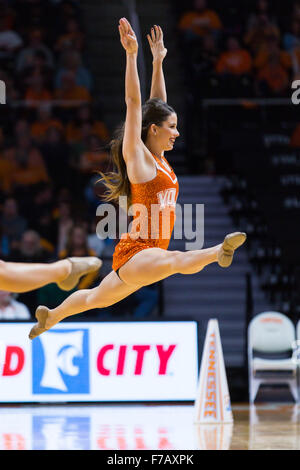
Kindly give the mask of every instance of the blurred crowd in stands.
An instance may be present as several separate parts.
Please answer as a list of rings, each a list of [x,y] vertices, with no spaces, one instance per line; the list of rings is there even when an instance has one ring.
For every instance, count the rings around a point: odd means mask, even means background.
[[[259,97],[291,97],[291,81],[300,78],[300,2],[296,0],[284,2],[271,0],[235,1],[193,0],[189,5],[178,8],[178,28],[182,39],[187,77],[194,94],[202,98],[208,97],[212,98]]]
[[[96,208],[101,202],[100,197],[103,187],[94,183],[99,179],[98,171],[107,171],[109,158],[108,147],[110,133],[102,116],[101,108],[93,98],[93,76],[85,60],[86,38],[82,3],[78,0],[0,0],[0,78],[6,85],[6,106],[0,106],[0,258],[7,261],[24,262],[46,262],[70,256],[84,256],[88,255],[105,256],[105,250],[112,254],[114,241],[100,238],[96,235]],[[31,317],[37,305],[42,303],[54,307],[69,294],[59,289],[54,283],[41,289],[21,295],[17,298],[29,308],[31,314],[25,314],[26,308],[17,309],[12,296],[2,296],[9,309],[7,314],[0,295],[0,319]],[[115,313],[126,312],[130,306],[136,317],[147,315],[152,311],[158,300],[157,292],[152,289],[147,297],[146,289],[144,298],[122,303]],[[77,288],[89,288],[97,285],[107,272],[101,272],[84,277]],[[105,318],[105,311],[101,311],[99,318]],[[106,315],[110,315],[113,310],[107,310]]]
[[[194,109],[197,147],[203,144],[202,158],[209,158],[209,170],[228,177],[222,193],[236,228],[247,232],[247,247],[249,259],[260,278],[260,284],[274,310],[282,311],[296,322],[299,318],[300,308],[299,284],[300,279],[298,242],[297,238],[300,202],[299,197],[300,127],[298,106],[291,101],[293,93],[292,82],[300,79],[300,1],[296,0],[191,0],[187,6],[177,1],[177,20],[178,32],[183,51],[186,82]],[[206,98],[221,98],[205,108],[202,101]]]
[[[102,186],[96,183],[99,177],[97,172],[110,170],[108,146],[111,137],[101,105],[95,98],[95,85],[86,52],[88,48],[84,18],[83,3],[78,0],[0,0],[0,78],[6,85],[6,106],[0,106],[0,259],[21,262],[46,262],[68,256],[96,255],[102,258],[111,256],[117,240],[101,239],[96,235],[96,210],[101,201]],[[272,97],[291,97],[291,80],[300,79],[300,0],[287,0],[283,10],[282,0],[242,0],[192,0],[188,2],[175,2],[188,87],[194,96],[199,98]],[[139,291],[108,311],[99,313],[99,317],[130,310],[136,318],[147,316],[158,303],[158,292],[155,286]],[[54,306],[69,294],[52,284],[42,289],[18,296],[18,300],[25,303],[32,316],[38,303]],[[77,288],[94,287],[111,268],[111,258],[107,268],[102,269],[98,275],[84,277]],[[300,124],[291,139],[291,146],[300,147]],[[11,317],[13,297],[0,296],[0,303],[6,303]],[[0,304],[0,319],[6,317]],[[20,319],[26,314],[22,310]]]

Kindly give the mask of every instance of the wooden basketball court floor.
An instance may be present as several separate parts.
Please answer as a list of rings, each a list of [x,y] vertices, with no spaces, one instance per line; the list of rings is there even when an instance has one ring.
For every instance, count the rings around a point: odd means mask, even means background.
[[[57,405],[1,405],[0,410],[0,450],[169,450],[296,450],[300,449],[300,419],[298,405],[287,404],[266,403],[253,406],[246,404],[236,404],[232,405],[234,424],[212,425],[194,425],[193,404],[135,405],[113,405],[93,404],[75,405],[71,404]]]

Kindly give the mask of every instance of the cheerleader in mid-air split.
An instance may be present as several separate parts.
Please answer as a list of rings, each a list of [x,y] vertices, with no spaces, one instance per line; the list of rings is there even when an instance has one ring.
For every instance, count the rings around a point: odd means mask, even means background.
[[[92,289],[80,290],[70,295],[64,302],[54,309],[49,309],[45,306],[38,306],[36,313],[37,323],[31,330],[29,336],[32,339],[46,331],[65,318],[91,309],[107,307],[116,303],[143,287],[161,280],[176,273],[191,274],[201,271],[205,266],[216,262],[222,267],[230,266],[236,248],[243,244],[246,239],[246,234],[238,232],[227,235],[221,244],[206,249],[182,252],[167,250],[174,225],[176,200],[178,195],[178,183],[176,175],[163,154],[173,149],[176,139],[180,136],[177,127],[177,116],[173,108],[168,105],[163,70],[163,61],[167,52],[164,46],[162,29],[155,25],[147,37],[153,56],[153,67],[150,99],[142,106],[139,78],[137,67],[138,44],[136,36],[129,22],[123,17],[119,22],[120,41],[126,53],[125,98],[127,111],[125,123],[120,132],[112,142],[111,153],[116,171],[108,175],[101,175],[108,190],[106,200],[118,201],[119,196],[126,196],[130,204],[145,208],[146,219],[139,217],[139,231],[132,229],[132,233],[123,234],[115,249],[113,257],[112,271],[104,278],[98,287]],[[151,208],[160,204],[158,223],[151,219]],[[165,212],[170,219],[167,234],[163,223]],[[138,236],[146,232],[149,236]]]

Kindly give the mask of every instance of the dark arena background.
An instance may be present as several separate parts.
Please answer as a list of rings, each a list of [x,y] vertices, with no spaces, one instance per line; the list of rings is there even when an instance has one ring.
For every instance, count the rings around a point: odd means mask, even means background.
[[[298,405],[298,350],[300,302],[299,234],[300,190],[300,2],[296,0],[0,0],[0,256],[4,262],[48,263],[68,257],[97,256],[104,262],[99,272],[85,275],[70,293],[51,283],[34,291],[18,294],[0,291],[0,450],[115,450],[120,455],[127,450],[295,450],[300,448]],[[167,55],[163,64],[169,103],[176,110],[180,135],[167,157],[179,180],[178,204],[192,207],[188,223],[194,237],[204,235],[204,249],[221,243],[228,232],[247,232],[247,241],[235,254],[232,265],[226,270],[214,263],[194,275],[177,274],[142,289],[111,307],[95,309],[68,318],[52,330],[31,341],[28,336],[38,304],[54,308],[75,291],[96,287],[111,270],[113,252],[119,239],[99,237],[96,232],[104,189],[97,173],[112,171],[109,144],[118,125],[125,119],[125,53],[120,43],[118,24],[121,17],[129,19],[139,41],[138,68],[143,102],[149,98],[152,72],[152,57],[147,38],[154,24],[162,27]],[[217,383],[211,407],[223,406],[221,389],[228,384],[227,406],[232,406],[233,421],[195,422],[195,403],[205,406],[204,391],[197,383],[207,364],[202,360],[208,322],[216,318],[222,346],[217,352],[216,367],[225,364],[226,376]],[[186,251],[186,242],[193,242],[185,230],[183,238],[172,238],[168,249]],[[196,224],[196,205],[205,205],[202,225]]]

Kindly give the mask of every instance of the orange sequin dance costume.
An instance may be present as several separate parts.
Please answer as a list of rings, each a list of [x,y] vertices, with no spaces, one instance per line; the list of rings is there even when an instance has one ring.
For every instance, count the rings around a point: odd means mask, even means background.
[[[160,159],[154,155],[157,172],[156,177],[145,183],[131,184],[132,205],[137,204],[143,205],[142,209],[134,215],[131,232],[123,234],[115,249],[112,266],[113,270],[117,272],[130,258],[142,250],[155,247],[166,249],[168,248],[176,217],[175,212],[179,186],[176,175],[164,157]]]

